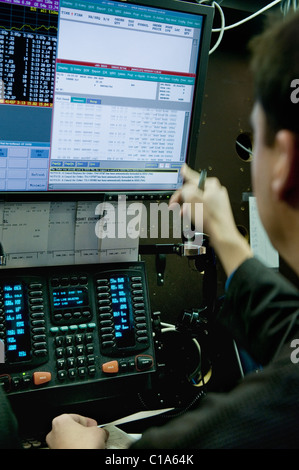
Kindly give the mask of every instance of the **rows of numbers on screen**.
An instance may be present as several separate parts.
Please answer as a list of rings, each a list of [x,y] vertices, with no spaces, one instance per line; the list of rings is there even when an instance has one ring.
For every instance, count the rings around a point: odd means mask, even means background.
[[[16,100],[16,103],[11,101],[11,104],[32,104],[37,102],[52,103],[53,97],[54,76],[55,70],[54,71],[57,40],[55,37],[48,37],[41,35],[35,35],[18,31],[9,31],[1,30],[0,35],[0,55],[3,59],[0,65],[0,73],[2,90],[2,96],[5,100]],[[17,54],[23,53],[22,62]],[[16,75],[16,71],[19,71],[19,75]]]
[[[28,345],[29,334],[26,322],[26,317],[23,287],[22,284],[8,284],[3,287],[4,307],[6,324],[7,348],[8,355],[14,360],[25,360],[29,354]]]
[[[126,280],[124,277],[117,277],[115,278],[110,278],[110,284],[112,303],[113,309],[113,313],[115,328],[115,335],[116,339],[122,337],[124,332],[125,331],[130,329],[129,307],[128,304],[128,293],[125,286]]]
[[[57,114],[59,111],[60,119],[54,124],[57,140],[53,142],[52,159],[72,159],[85,160],[92,159],[111,160],[115,159],[122,160],[156,160],[163,157],[163,161],[179,161],[181,156],[181,137],[186,115],[184,111],[162,109],[140,108],[117,106],[102,106],[100,102],[72,103],[57,100],[55,104]]]

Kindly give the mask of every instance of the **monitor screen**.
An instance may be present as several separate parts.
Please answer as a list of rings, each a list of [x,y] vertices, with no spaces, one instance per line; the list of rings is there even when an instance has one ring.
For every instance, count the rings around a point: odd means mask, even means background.
[[[0,27],[0,55],[2,59],[0,98],[0,192],[119,192],[174,191],[181,184],[180,171],[181,165],[195,155],[212,25],[213,8],[175,0],[158,1],[154,0],[133,0],[126,2],[111,0],[60,0],[60,5],[53,0],[46,3],[29,0],[8,0],[0,3],[1,18]]]

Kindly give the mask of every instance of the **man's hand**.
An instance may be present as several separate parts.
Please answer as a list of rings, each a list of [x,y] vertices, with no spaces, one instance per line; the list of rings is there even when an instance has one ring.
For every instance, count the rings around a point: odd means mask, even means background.
[[[53,419],[52,424],[52,430],[46,435],[46,441],[50,449],[104,449],[108,438],[108,433],[103,429],[98,427],[96,421],[90,418],[75,414],[63,414]]]
[[[223,267],[228,275],[233,271],[246,259],[252,257],[253,255],[247,242],[238,230],[235,223],[227,190],[224,186],[222,186],[217,178],[207,178],[204,190],[198,189],[199,174],[184,164],[181,172],[184,179],[184,184],[170,199],[169,206],[174,203],[180,203],[184,211],[184,202],[193,204],[198,203],[203,203],[203,218],[204,232],[208,234],[210,238],[210,243],[213,247],[222,263]],[[191,209],[191,218],[194,223],[196,220]]]

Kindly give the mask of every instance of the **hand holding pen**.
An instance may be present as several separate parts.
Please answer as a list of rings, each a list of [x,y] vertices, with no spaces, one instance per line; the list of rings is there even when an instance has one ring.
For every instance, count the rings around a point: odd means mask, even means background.
[[[182,174],[184,182],[181,188],[175,192],[170,200],[170,206],[175,203],[179,203],[184,210],[184,203],[190,203],[194,209],[198,203],[203,203],[203,225],[204,233],[209,235],[209,243],[215,250],[220,259],[225,270],[228,275],[245,259],[252,256],[250,247],[245,239],[241,235],[236,226],[227,190],[216,177],[206,177],[206,171],[202,171],[200,174],[185,165],[182,168]],[[194,210],[191,213],[191,220],[195,221]]]

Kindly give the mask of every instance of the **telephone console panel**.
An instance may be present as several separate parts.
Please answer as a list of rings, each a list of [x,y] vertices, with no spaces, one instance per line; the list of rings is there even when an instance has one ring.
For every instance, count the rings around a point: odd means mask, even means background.
[[[27,268],[21,271],[7,270],[0,272],[0,338],[5,342],[5,363],[0,365],[0,380],[9,394],[19,394],[35,390],[108,380],[113,378],[155,372],[155,362],[146,274],[143,262],[104,265],[35,268],[34,274]]]

